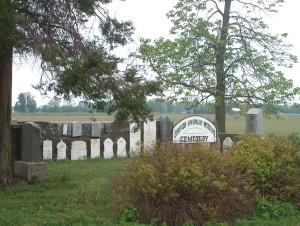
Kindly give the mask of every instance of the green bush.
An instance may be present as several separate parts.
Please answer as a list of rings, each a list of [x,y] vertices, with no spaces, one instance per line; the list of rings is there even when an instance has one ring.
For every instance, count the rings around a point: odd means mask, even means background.
[[[288,140],[292,142],[296,147],[300,148],[300,139],[298,133],[292,133],[288,135]]]
[[[259,199],[264,198],[270,200],[277,201],[290,202],[300,208],[300,150],[290,143],[287,139],[279,137],[272,137],[264,138],[254,135],[248,135],[242,137],[240,142],[234,144],[229,153],[232,154],[236,171],[245,175],[249,183],[256,192]]]
[[[259,201],[257,206],[256,211],[255,217],[261,219],[265,220],[276,219],[291,217],[296,217],[299,213],[296,207],[290,204],[291,203],[282,202],[274,201],[276,202],[271,202],[264,199]]]
[[[243,217],[254,211],[255,203],[255,194],[251,191],[244,177],[239,173],[234,171],[232,158],[228,155],[223,156],[218,150],[211,146],[204,146],[200,144],[189,145],[171,144],[165,144],[163,145],[158,145],[151,150],[138,157],[131,158],[131,163],[127,170],[125,175],[118,184],[121,194],[124,194],[125,201],[125,205],[131,204],[136,207],[138,212],[139,222],[146,223],[150,223],[152,219],[158,219],[158,223],[166,222],[169,225],[181,225],[188,221],[203,225],[206,221],[211,220],[226,222],[233,222],[236,218]]]

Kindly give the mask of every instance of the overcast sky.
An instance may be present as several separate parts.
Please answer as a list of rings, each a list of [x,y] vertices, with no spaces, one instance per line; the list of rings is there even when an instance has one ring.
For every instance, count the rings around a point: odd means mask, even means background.
[[[178,0],[127,0],[125,1],[115,0],[109,8],[111,12],[115,12],[116,17],[123,20],[132,20],[136,28],[136,31],[134,36],[137,40],[141,37],[144,37],[154,39],[163,36],[167,36],[171,24],[165,15],[175,4]],[[270,18],[266,18],[270,28],[270,33],[275,34],[288,33],[288,42],[294,46],[292,53],[300,58],[300,47],[298,30],[300,18],[299,10],[300,6],[300,0],[285,0],[284,6],[279,9],[279,13]],[[40,65],[15,63],[13,68],[12,101],[13,107],[20,92],[29,92],[35,96],[38,106],[48,103],[49,98],[42,98],[39,92],[31,88],[31,84],[35,84],[39,81],[40,72],[38,66]],[[298,62],[293,69],[285,70],[286,77],[293,79],[296,86],[300,86],[300,65]]]

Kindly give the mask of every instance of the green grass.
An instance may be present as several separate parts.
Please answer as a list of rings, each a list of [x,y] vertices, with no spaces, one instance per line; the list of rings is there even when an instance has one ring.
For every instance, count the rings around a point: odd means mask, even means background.
[[[112,160],[96,159],[98,160],[80,161],[65,161],[47,162],[47,182],[43,184],[30,185],[26,182],[8,188],[0,192],[0,225],[116,225],[118,214],[114,211],[115,195],[113,191],[113,178],[121,173],[126,165],[127,159],[110,159]]]
[[[118,200],[113,188],[114,184],[114,178],[121,175],[130,159],[111,159],[109,160],[99,159],[94,160],[80,161],[51,161],[47,162],[47,182],[43,184],[38,184],[30,185],[25,181],[13,186],[0,189],[0,225],[7,226],[11,225],[15,226],[58,225],[62,226],[67,225],[86,225],[115,226],[119,224],[120,213],[115,210],[115,205]],[[260,219],[250,220],[240,220],[234,225],[238,226],[259,225],[276,225],[295,226],[300,224],[300,216],[292,218],[266,221]]]

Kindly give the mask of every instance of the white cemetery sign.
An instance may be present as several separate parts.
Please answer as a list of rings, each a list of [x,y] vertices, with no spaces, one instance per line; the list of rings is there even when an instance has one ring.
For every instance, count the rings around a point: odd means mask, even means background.
[[[144,145],[145,149],[147,149],[151,148],[154,143],[155,145],[156,139],[156,121],[148,121],[144,123]]]
[[[134,131],[134,127],[136,126],[136,123],[131,123],[130,126],[130,140],[129,138],[130,144],[129,142],[130,147],[128,148],[130,148],[130,152],[140,152],[141,133],[141,131],[140,130],[136,131]]]
[[[216,132],[217,133],[215,125],[212,122],[205,118],[200,116],[192,116],[183,119],[174,126],[173,131],[172,137],[174,143],[186,143],[207,142],[216,142],[217,136]]]
[[[107,138],[104,142],[104,152],[103,157],[106,159],[112,158],[114,156],[113,153],[113,143],[111,139],[109,138]]]
[[[125,139],[121,137],[121,138],[118,139],[117,144],[117,157],[127,157],[126,148],[126,141]]]
[[[100,139],[91,139],[91,158],[95,158],[100,157]]]
[[[74,141],[72,142],[71,153],[71,160],[85,160],[87,157],[87,151],[86,142],[84,141]]]
[[[66,159],[66,148],[67,148],[66,144],[62,141],[60,141],[57,145],[57,160],[61,160]]]
[[[43,143],[43,160],[52,160],[52,141],[50,140],[44,140]]]

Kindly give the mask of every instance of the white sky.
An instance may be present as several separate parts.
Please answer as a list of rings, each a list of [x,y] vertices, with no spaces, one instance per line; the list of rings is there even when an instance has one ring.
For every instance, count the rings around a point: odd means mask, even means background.
[[[116,12],[116,18],[124,20],[132,20],[136,28],[135,37],[137,39],[141,37],[154,39],[163,36],[167,36],[171,25],[165,14],[176,4],[177,0],[128,0],[124,1],[116,0],[110,6],[110,12]],[[300,5],[300,0],[285,0],[284,6],[279,9],[279,13],[270,18],[266,18],[266,20],[269,25],[271,34],[275,34],[288,33],[288,42],[294,46],[292,53],[297,56],[300,62],[300,48],[298,28],[300,19],[299,11]],[[25,64],[15,63],[13,70],[12,97],[12,103],[13,107],[17,99],[18,94],[22,92],[29,92],[35,96],[38,106],[48,103],[51,98],[42,98],[39,92],[31,87],[32,84],[36,84],[39,80],[40,73],[38,65],[30,64],[31,63]],[[286,77],[294,80],[294,86],[300,86],[300,63],[294,65],[293,69],[285,70]]]

